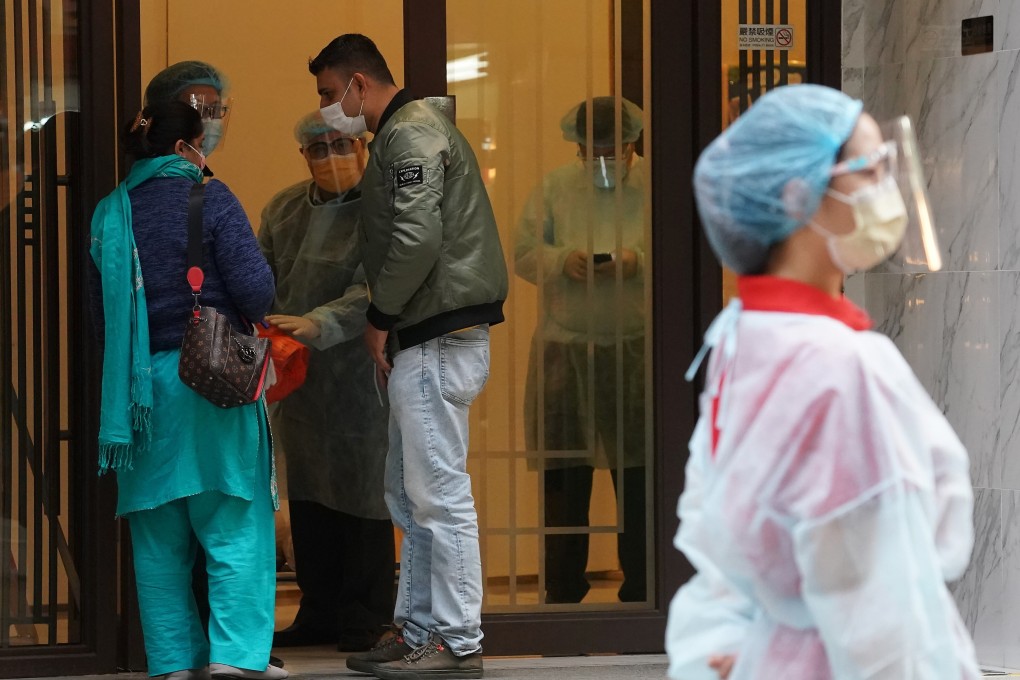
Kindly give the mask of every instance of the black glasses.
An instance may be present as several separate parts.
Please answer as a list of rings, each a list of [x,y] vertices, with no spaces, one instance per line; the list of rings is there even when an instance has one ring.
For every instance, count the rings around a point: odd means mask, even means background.
[[[201,117],[206,120],[213,119],[221,119],[226,117],[229,111],[229,106],[218,103],[211,105],[205,105],[200,108]]]
[[[348,155],[354,153],[356,148],[356,140],[351,139],[344,137],[339,137],[328,142],[316,142],[308,145],[302,148],[311,160],[325,160],[331,152],[335,155]]]
[[[202,120],[218,119],[222,119],[226,117],[230,109],[229,103],[231,98],[227,97],[225,101],[220,100],[208,105],[205,104],[205,96],[201,95],[191,94],[188,103],[199,112]]]

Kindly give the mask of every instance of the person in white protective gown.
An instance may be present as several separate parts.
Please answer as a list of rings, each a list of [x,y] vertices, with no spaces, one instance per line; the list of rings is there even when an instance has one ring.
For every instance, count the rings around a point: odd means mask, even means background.
[[[388,410],[373,387],[375,365],[361,343],[369,297],[364,276],[358,230],[361,208],[360,184],[368,156],[365,141],[331,129],[317,110],[299,119],[293,134],[311,176],[276,193],[263,211],[258,241],[276,279],[276,296],[268,322],[310,347],[307,375],[302,385],[276,405],[271,417],[274,437],[282,446],[298,585],[303,595],[293,624],[274,633],[274,648],[332,644],[341,652],[369,650],[388,629],[394,606],[393,566],[395,559],[393,529],[384,499],[384,476],[388,442]]]
[[[878,124],[856,101],[830,88],[804,85],[779,88],[764,96],[705,150],[695,168],[695,192],[706,233],[719,260],[739,274],[739,297],[714,322],[705,337],[711,352],[679,508],[680,526],[675,542],[698,571],[672,599],[667,630],[669,676],[675,680],[970,679],[980,677],[972,644],[945,583],[963,574],[973,545],[972,494],[966,450],[891,341],[874,331],[866,314],[841,296],[843,275],[873,267],[892,255],[921,211],[929,217],[911,138],[886,141]],[[919,219],[924,238],[931,246],[930,220]],[[933,250],[928,266],[939,266]]]

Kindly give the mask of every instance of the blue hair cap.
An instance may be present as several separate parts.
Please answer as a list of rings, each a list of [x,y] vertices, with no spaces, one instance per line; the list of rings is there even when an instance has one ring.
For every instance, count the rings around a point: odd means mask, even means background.
[[[299,120],[294,129],[294,137],[302,146],[306,146],[315,138],[328,133],[335,133],[336,129],[327,124],[323,118],[318,109],[305,115]]]
[[[852,134],[863,108],[862,103],[832,88],[808,84],[779,87],[765,94],[704,150],[695,166],[694,187],[699,213],[710,244],[721,263],[740,274],[758,274],[765,270],[771,245],[784,240],[808,221],[817,210],[830,180],[830,173],[841,147]]]
[[[214,67],[207,63],[193,60],[175,63],[159,72],[150,82],[146,88],[144,98],[146,106],[157,103],[177,100],[181,92],[190,86],[203,85],[213,87],[221,97],[227,86],[226,78]]]

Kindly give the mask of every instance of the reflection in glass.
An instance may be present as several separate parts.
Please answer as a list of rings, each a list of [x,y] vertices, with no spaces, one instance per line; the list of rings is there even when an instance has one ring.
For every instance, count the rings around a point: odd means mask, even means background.
[[[78,145],[77,18],[78,4],[55,1],[37,9],[37,3],[5,3],[0,10],[0,46],[0,270],[7,279],[0,302],[0,452],[0,513],[0,647],[74,644],[81,642],[82,590],[78,569],[84,543],[75,531],[82,524],[72,480],[80,479],[86,457],[73,407],[74,362],[81,361],[81,340],[71,332],[73,313],[70,275],[79,257],[80,216],[73,203],[82,179],[72,168]]]
[[[635,24],[623,21],[623,2],[578,0],[481,3],[453,0],[448,3],[448,90],[457,100],[457,124],[476,150],[507,252],[515,253],[507,322],[492,329],[492,374],[485,394],[472,415],[472,452],[486,579],[485,611],[533,611],[545,609],[647,607],[654,593],[649,586],[651,455],[649,395],[650,273],[647,166],[644,159],[643,63],[628,63],[617,54],[643,54],[640,10]]]
[[[643,523],[645,458],[644,413],[645,322],[641,263],[645,260],[644,226],[645,164],[633,149],[643,126],[639,107],[622,99],[618,118],[614,97],[598,97],[569,109],[559,124],[566,142],[576,144],[580,159],[548,173],[526,203],[514,249],[517,275],[541,289],[541,307],[529,362],[524,419],[528,450],[554,455],[577,450],[582,456],[544,459],[545,527],[588,527],[594,469],[610,469],[618,506],[623,503],[624,526],[618,537],[617,552],[624,580],[619,592],[620,601],[643,601],[646,597]],[[588,534],[550,534],[545,541],[545,602],[552,604],[581,602],[591,588],[586,573],[589,551]],[[613,152],[617,137],[622,147],[618,155]],[[604,153],[614,156],[607,167]]]

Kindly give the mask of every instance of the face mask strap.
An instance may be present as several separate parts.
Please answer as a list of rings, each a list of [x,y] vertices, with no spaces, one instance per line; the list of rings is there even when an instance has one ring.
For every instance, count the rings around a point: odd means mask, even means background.
[[[847,205],[852,206],[855,202],[854,198],[850,195],[844,193],[830,187],[825,190],[826,194]]]
[[[346,97],[347,93],[348,94],[353,83],[354,77],[352,76],[346,88],[344,93],[341,98],[337,103],[341,105],[342,109],[342,102]]]
[[[808,226],[817,234],[827,239],[834,238],[838,238],[838,235],[831,232],[821,225],[816,222],[812,219],[807,222]]]
[[[827,188],[825,193],[842,202],[852,207],[868,196],[873,196],[881,193],[886,190],[895,190],[899,191],[895,178],[889,175],[875,183],[864,186],[858,189],[852,194],[846,194],[830,187]]]
[[[356,77],[352,76],[344,93],[341,98],[337,103],[340,107],[342,112],[342,102],[346,97],[349,92]],[[358,113],[357,117],[361,116],[363,112],[364,102],[364,97],[361,101],[361,106]]]
[[[201,164],[198,167],[203,170],[205,166],[206,156],[203,152],[197,149],[182,139],[181,142],[199,156],[201,160],[200,161]]]

